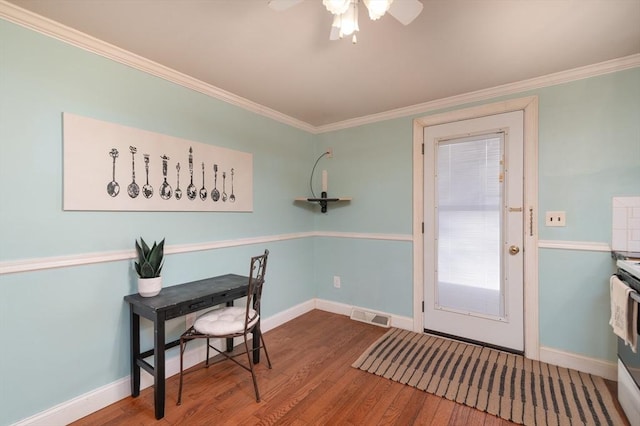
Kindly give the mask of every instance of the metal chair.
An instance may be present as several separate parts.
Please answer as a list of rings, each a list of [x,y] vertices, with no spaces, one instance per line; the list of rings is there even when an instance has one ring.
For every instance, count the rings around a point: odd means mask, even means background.
[[[181,404],[183,381],[183,358],[187,343],[195,339],[206,339],[207,346],[205,367],[229,359],[251,373],[255,390],[256,401],[260,403],[260,396],[254,368],[253,357],[254,352],[263,349],[270,369],[272,368],[265,342],[259,327],[260,304],[269,251],[265,250],[264,254],[251,258],[246,307],[225,307],[212,310],[198,317],[195,322],[180,338],[180,369],[179,392],[177,405]],[[237,354],[230,354],[211,345],[210,339],[230,339],[243,336],[245,351]],[[250,350],[247,336],[256,330],[261,343]],[[226,357],[210,363],[209,354],[210,348]],[[235,357],[247,354],[248,366],[235,359]]]

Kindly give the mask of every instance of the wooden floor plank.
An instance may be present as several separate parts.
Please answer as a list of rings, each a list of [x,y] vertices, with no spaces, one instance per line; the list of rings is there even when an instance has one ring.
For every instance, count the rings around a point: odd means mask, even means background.
[[[391,425],[396,424],[413,424],[413,419],[417,413],[418,409],[415,405],[410,405],[410,402],[414,393],[409,386],[402,386],[395,398],[391,403],[383,415],[379,424]]]
[[[264,334],[274,369],[268,369],[265,360],[255,367],[262,400],[257,404],[250,374],[233,363],[225,362],[204,369],[201,364],[189,370],[185,377],[182,406],[177,406],[178,375],[167,379],[165,417],[159,421],[154,419],[153,388],[142,390],[138,398],[129,397],[73,423],[80,426],[125,425],[295,425],[440,425],[505,426],[515,424],[474,409],[351,367],[352,363],[378,338],[388,331],[383,328],[351,320],[345,316],[314,310]]]
[[[479,411],[466,406],[458,404],[455,404],[451,418],[449,420],[449,425],[454,426],[458,425],[462,425],[469,426],[469,417],[471,411]]]
[[[435,426],[440,426],[449,425],[453,415],[456,404],[452,401],[444,399],[440,399],[436,408],[433,419],[431,424]]]

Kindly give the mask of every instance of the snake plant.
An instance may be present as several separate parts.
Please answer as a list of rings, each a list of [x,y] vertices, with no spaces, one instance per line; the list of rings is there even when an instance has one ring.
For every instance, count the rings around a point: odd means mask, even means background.
[[[138,260],[135,264],[135,268],[140,278],[152,278],[159,277],[163,266],[164,246],[164,239],[159,243],[154,242],[152,247],[150,248],[142,238],[140,238],[140,243],[136,240],[135,244]]]

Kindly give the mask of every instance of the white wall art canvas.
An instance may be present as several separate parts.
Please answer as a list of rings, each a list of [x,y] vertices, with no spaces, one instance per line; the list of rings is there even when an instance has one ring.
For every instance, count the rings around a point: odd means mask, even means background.
[[[226,211],[247,212],[253,210],[253,158],[252,154],[133,128],[67,113],[63,113],[64,179],[63,210],[126,211]]]

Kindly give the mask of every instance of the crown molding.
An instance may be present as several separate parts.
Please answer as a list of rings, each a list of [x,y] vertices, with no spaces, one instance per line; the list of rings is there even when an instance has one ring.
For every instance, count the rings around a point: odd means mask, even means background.
[[[321,126],[314,126],[204,82],[81,32],[2,0],[0,0],[0,17],[6,20],[96,54],[217,99],[298,129],[314,134],[319,134],[373,123],[381,121],[409,116],[514,94],[633,68],[640,67],[640,53],[625,57],[512,83],[401,108]]]
[[[282,123],[315,134],[315,127],[289,116],[219,88],[133,53],[101,40],[2,0],[0,0],[0,17],[6,20],[72,45],[147,73],[187,88],[204,94]]]
[[[515,95],[527,91],[547,87],[620,71],[633,68],[640,67],[640,53],[628,56],[547,75],[530,79],[449,97],[375,114],[321,126],[315,128],[316,133],[324,133],[373,123],[385,120],[400,118],[481,101],[493,99],[503,96]]]

